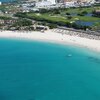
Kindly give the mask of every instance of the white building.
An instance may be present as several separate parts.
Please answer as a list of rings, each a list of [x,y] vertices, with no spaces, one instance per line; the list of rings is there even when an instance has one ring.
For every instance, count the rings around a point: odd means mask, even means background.
[[[88,2],[92,4],[96,3],[95,2],[95,0],[89,0]]]
[[[0,2],[0,5],[2,5],[2,2]]]
[[[73,2],[66,2],[64,3],[66,8],[70,7],[74,7],[75,6],[75,2],[71,1]]]
[[[56,4],[56,0],[46,0],[49,1],[53,4]]]
[[[47,8],[53,4],[49,1],[43,1],[41,2],[37,2],[36,5],[37,8]]]

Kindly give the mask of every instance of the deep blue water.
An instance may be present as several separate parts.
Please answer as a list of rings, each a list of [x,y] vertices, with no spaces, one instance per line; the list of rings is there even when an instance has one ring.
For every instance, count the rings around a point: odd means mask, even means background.
[[[71,16],[77,16],[78,13],[71,13]],[[86,16],[92,16],[92,13],[87,13],[89,14],[83,15]]]
[[[11,2],[16,0],[0,0],[2,2]]]
[[[20,40],[19,40],[0,39],[0,100],[100,100],[100,58],[99,54],[93,52],[88,50],[71,46],[66,46],[48,43],[44,43]],[[73,56],[68,56],[69,54]]]
[[[93,22],[89,21],[91,22],[87,21],[89,22],[86,21],[83,21],[79,20],[75,22],[76,24],[84,26],[91,26],[95,24],[93,23],[97,23],[92,21]]]

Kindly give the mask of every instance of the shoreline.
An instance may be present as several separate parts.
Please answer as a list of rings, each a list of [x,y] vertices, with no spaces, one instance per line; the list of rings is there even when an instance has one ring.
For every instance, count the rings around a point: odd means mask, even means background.
[[[90,39],[85,37],[81,37],[77,35],[64,34],[62,33],[63,34],[54,31],[52,30],[48,30],[43,33],[44,32],[31,31],[33,32],[27,32],[23,31],[25,32],[19,31],[1,31],[0,34],[0,38],[13,38],[13,39],[15,38],[29,40],[41,41],[46,42],[56,43],[60,44],[69,45],[77,46],[90,49],[91,50],[98,52],[100,52],[100,40]]]

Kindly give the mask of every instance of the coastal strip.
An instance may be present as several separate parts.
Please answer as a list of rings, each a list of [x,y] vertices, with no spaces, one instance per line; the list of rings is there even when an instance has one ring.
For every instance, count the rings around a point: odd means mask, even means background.
[[[89,49],[94,50],[98,52],[100,52],[100,40],[92,39],[92,38],[90,39],[85,37],[81,37],[75,34],[76,35],[64,34],[63,33],[63,32],[58,33],[57,31],[53,30],[49,30],[42,32],[34,31],[30,32],[29,30],[29,32],[23,31],[1,31],[0,34],[0,38],[11,38],[26,39],[40,41],[50,42],[55,43],[66,44],[64,45],[68,44],[66,45],[70,44],[75,46],[79,46],[84,47]],[[60,34],[61,33],[63,34]]]

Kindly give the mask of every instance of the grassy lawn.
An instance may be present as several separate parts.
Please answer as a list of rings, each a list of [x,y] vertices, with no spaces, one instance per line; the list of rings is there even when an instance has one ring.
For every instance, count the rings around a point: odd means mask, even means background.
[[[56,14],[55,16],[51,16],[47,14],[39,14],[41,15],[33,14],[32,13],[27,15],[33,17],[43,18],[48,20],[55,21],[60,22],[58,21],[66,22],[70,22],[72,20],[67,20],[67,18],[59,16],[60,17],[56,17]]]
[[[28,15],[28,16],[35,17],[42,18],[55,21],[59,21],[66,22],[75,21],[76,18],[82,21],[89,21],[87,22],[94,21],[100,21],[100,18],[88,16],[73,16],[72,19],[67,19],[67,17],[63,16],[58,15],[60,16],[56,15],[54,15],[52,16],[48,14],[42,14],[38,15],[33,13],[29,14]]]
[[[82,21],[88,21],[86,22],[96,21],[100,21],[100,18],[87,16],[75,16],[73,17],[74,19],[77,18]]]
[[[64,12],[73,13],[79,13],[83,11],[88,11],[86,12],[90,13],[94,10],[96,9],[100,9],[100,7],[89,7],[87,8],[69,8]]]
[[[72,13],[80,13],[82,11],[92,12],[92,9],[94,8],[76,8],[72,9],[73,8],[69,9],[65,12]]]

